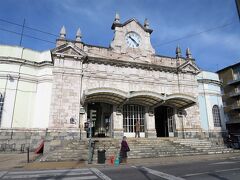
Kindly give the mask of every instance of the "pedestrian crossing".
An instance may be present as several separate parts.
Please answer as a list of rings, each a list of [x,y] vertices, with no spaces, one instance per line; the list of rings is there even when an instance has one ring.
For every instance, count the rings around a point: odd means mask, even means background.
[[[58,179],[65,180],[88,180],[95,179],[112,180],[97,169],[95,168],[86,169],[88,168],[85,169],[75,169],[55,170],[51,170],[31,171],[24,171],[4,172],[0,172],[0,179],[28,179],[35,180],[33,179],[40,180],[38,179],[50,180],[54,180]]]

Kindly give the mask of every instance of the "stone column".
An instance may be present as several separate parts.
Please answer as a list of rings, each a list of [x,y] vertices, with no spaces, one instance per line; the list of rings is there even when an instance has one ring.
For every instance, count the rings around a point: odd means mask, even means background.
[[[148,138],[156,138],[156,134],[155,121],[154,110],[148,107],[148,106],[146,107],[145,108],[144,122],[145,126],[145,137]]]
[[[123,120],[122,107],[120,108],[115,105],[113,105],[113,110],[112,121],[113,125],[112,126],[113,128],[112,133],[112,137],[115,138],[122,138],[123,136]]]

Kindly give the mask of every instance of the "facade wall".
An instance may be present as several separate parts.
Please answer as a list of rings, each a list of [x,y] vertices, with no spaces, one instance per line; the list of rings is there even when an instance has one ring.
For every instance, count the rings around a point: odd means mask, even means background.
[[[198,100],[200,109],[200,113],[201,127],[202,128],[204,132],[213,133],[218,133],[226,132],[226,121],[224,113],[222,98],[221,93],[221,84],[219,80],[218,75],[214,73],[203,71],[197,76],[199,84],[199,88],[198,89],[199,93]],[[214,127],[213,113],[212,110],[214,105],[218,106],[220,111],[221,127]]]
[[[49,125],[52,128],[66,127],[75,128],[79,128],[79,117],[80,103],[81,81],[82,74],[81,67],[82,66],[81,62],[73,59],[60,59],[56,58],[58,59],[54,59],[53,80],[53,84],[51,102],[50,115],[51,121]],[[75,123],[70,125],[70,118],[74,118]]]
[[[1,121],[1,128],[47,128],[49,121],[49,114],[50,102],[49,97],[51,96],[52,76],[52,71],[51,56],[50,51],[40,53],[35,51],[18,47],[4,46],[0,46],[0,62],[1,60],[0,69],[0,84],[1,92],[4,96],[4,103]],[[48,65],[44,65],[44,61],[48,63]],[[41,67],[39,63],[43,63]]]
[[[12,63],[6,63],[0,67],[1,73],[0,87],[5,95],[5,102],[2,123],[2,127],[11,128],[34,128],[67,129],[74,131],[82,130],[83,124],[88,120],[88,103],[94,102],[92,101],[110,103],[112,106],[112,112],[111,116],[112,120],[112,137],[121,137],[123,134],[123,114],[122,110],[124,105],[133,103],[144,106],[145,111],[144,113],[145,137],[156,137],[155,116],[154,108],[161,106],[167,106],[173,108],[174,124],[175,135],[185,132],[187,137],[196,137],[202,132],[200,118],[199,105],[204,104],[196,101],[199,96],[198,83],[196,76],[200,71],[191,55],[184,58],[177,54],[176,57],[168,57],[156,55],[150,41],[150,37],[152,30],[147,27],[141,25],[136,20],[132,19],[127,22],[113,27],[115,31],[115,35],[110,48],[99,47],[85,44],[80,41],[76,41],[66,40],[63,34],[57,41],[57,47],[50,52],[37,52],[27,49],[17,47],[13,48],[14,52],[10,55],[11,47],[2,47],[4,52],[1,56],[6,58],[1,60]],[[126,40],[128,33],[134,31],[141,37],[141,43],[138,48],[132,48],[127,45]],[[216,101],[210,93],[208,98],[211,101]],[[202,121],[203,127],[207,129],[206,122]],[[97,91],[92,94],[87,93],[93,90],[103,90]],[[212,91],[217,91],[216,87],[211,87]],[[208,123],[209,130],[213,124]],[[6,69],[11,69],[11,71],[5,73]],[[183,115],[179,115],[181,111],[184,111]],[[211,119],[208,113],[207,119]],[[205,107],[209,108],[211,104]]]
[[[227,124],[228,130],[230,134],[239,134],[240,132],[239,123],[240,125],[240,75],[239,77],[240,71],[240,64],[238,63],[233,65],[232,65],[223,69],[218,71],[219,76],[220,78],[223,82],[223,92],[224,94],[223,99],[224,105],[224,109],[227,119]]]
[[[101,88],[113,88],[127,92],[140,91],[147,91],[159,93],[170,94],[181,93],[186,94],[190,94],[197,98],[198,94],[198,86],[197,81],[195,75],[190,73],[180,74],[168,72],[160,71],[149,71],[149,70],[132,67],[122,67],[100,64],[84,64],[84,68],[83,79],[83,91],[87,91],[88,89]],[[200,129],[200,124],[199,115],[198,104],[193,106],[186,109],[186,116],[184,116],[184,126],[187,131],[197,133]],[[149,121],[148,122],[151,130],[155,129],[155,120]],[[177,115],[175,119],[176,126],[180,124],[180,120]],[[152,116],[148,119],[155,119]],[[119,120],[122,121],[122,119]]]

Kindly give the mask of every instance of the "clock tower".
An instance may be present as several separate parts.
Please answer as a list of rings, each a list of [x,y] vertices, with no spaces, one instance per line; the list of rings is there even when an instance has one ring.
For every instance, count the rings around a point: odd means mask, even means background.
[[[150,40],[150,36],[153,30],[150,29],[149,26],[147,19],[144,21],[144,25],[140,24],[137,20],[133,19],[131,19],[122,24],[121,22],[120,24],[120,18],[118,14],[116,14],[115,19],[113,23],[111,28],[114,30],[114,36],[113,40],[110,45],[110,46],[116,53],[131,54],[136,54],[144,56],[147,56],[155,54],[155,51],[152,46]]]

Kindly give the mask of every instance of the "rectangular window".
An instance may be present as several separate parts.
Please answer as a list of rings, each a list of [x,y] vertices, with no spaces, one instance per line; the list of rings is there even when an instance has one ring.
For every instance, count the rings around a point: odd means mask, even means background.
[[[135,124],[137,120],[140,120],[140,132],[144,132],[144,108],[143,106],[135,105],[124,105],[123,110],[123,126],[124,132],[135,132]]]

